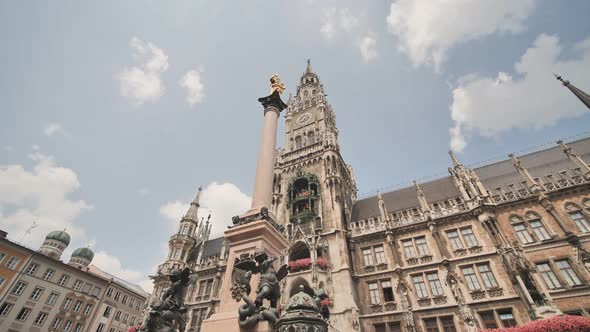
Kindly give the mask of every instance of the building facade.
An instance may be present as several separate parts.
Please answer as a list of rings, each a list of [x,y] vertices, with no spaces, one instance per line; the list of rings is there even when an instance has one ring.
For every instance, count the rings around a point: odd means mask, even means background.
[[[69,244],[70,236],[64,231],[55,231],[48,234],[39,250],[35,251],[8,240],[5,232],[0,239],[0,257],[4,257],[0,262],[0,278],[4,279],[0,292],[0,331],[53,331],[76,332],[90,331],[95,332],[126,332],[130,326],[139,323],[149,295],[138,287],[106,273],[91,265],[94,254],[89,248],[79,248],[74,250],[67,264],[60,260],[63,252]],[[105,307],[108,303],[114,315],[119,311],[120,319],[105,321]],[[120,294],[119,298],[114,298],[113,293]],[[19,260],[19,264],[14,263],[13,257]]]
[[[290,96],[285,116],[285,146],[278,150],[275,165],[271,211],[284,228],[290,246],[281,259],[290,266],[290,273],[282,282],[281,306],[302,288],[319,296],[322,310],[329,311],[329,329],[333,331],[475,331],[479,329],[512,326],[533,320],[563,314],[590,316],[590,167],[590,137],[521,156],[510,155],[509,159],[474,169],[464,166],[450,151],[449,176],[361,199],[356,198],[357,189],[352,167],[346,163],[340,153],[335,113],[325,98],[324,88],[309,62],[294,96]],[[170,255],[154,276],[155,288],[150,303],[159,300],[168,285],[167,274],[173,268],[191,267],[197,271],[197,282],[187,291],[186,301],[189,331],[199,331],[201,322],[217,309],[221,281],[225,276],[227,244],[223,238],[209,239],[209,221],[199,220],[197,212],[199,206],[198,193],[190,209],[180,222],[178,232],[170,238]]]

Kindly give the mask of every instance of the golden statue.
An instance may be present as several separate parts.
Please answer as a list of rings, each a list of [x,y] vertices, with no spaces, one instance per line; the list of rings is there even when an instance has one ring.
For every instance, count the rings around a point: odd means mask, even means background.
[[[270,92],[271,96],[276,90],[280,95],[285,89],[285,84],[281,82],[281,80],[277,73],[275,73],[270,79],[271,86],[270,87]]]

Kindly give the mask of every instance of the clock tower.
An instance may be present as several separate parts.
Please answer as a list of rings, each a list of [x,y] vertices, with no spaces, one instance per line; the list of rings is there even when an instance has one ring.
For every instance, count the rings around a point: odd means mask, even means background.
[[[331,106],[325,99],[326,95],[318,75],[314,73],[308,59],[307,68],[301,78],[294,97],[289,96],[285,125],[285,146],[278,150],[274,169],[273,194],[271,208],[272,212],[285,227],[289,243],[286,259],[290,267],[290,272],[281,288],[284,293],[281,299],[285,301],[299,291],[300,285],[326,298],[324,310],[330,311],[330,321],[334,328],[341,331],[349,330],[352,322],[354,326],[358,326],[358,311],[354,292],[335,292],[335,288],[355,289],[352,274],[347,236],[347,221],[350,217],[352,204],[356,197],[356,186],[351,166],[347,165],[340,154],[336,124],[336,118]]]

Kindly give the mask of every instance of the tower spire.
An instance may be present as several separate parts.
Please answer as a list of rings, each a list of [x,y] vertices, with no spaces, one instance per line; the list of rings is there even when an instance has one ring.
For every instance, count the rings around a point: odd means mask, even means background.
[[[525,180],[531,190],[535,193],[541,192],[541,188],[534,179],[526,168],[522,165],[521,161],[516,158],[514,154],[509,154],[508,156],[511,160],[513,164],[517,171],[520,175],[523,180]]]
[[[307,74],[312,73],[311,62],[310,58],[309,60],[308,58],[307,61],[306,71],[305,73]]]
[[[457,167],[462,166],[462,165],[456,158],[453,151],[451,150],[448,151],[448,152],[451,159],[454,167],[456,168]]]
[[[416,181],[413,181],[414,186],[416,190],[417,196],[418,199],[422,210],[425,213],[430,211],[426,198],[423,192],[420,187]]]
[[[554,74],[557,80],[558,80],[572,92],[586,107],[590,109],[590,95],[589,95],[572,84],[567,80],[563,79],[560,75],[556,74]]]
[[[185,216],[186,219],[190,219],[198,222],[198,210],[200,206],[200,196],[203,189],[201,185],[198,189],[197,193],[190,206]]]

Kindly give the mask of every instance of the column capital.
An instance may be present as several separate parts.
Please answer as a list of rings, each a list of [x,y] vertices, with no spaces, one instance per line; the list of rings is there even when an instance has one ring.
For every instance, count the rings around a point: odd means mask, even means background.
[[[272,94],[269,95],[264,97],[258,98],[258,101],[261,103],[265,110],[266,110],[270,108],[275,108],[277,109],[279,113],[288,106],[281,100],[279,92],[275,90]]]

